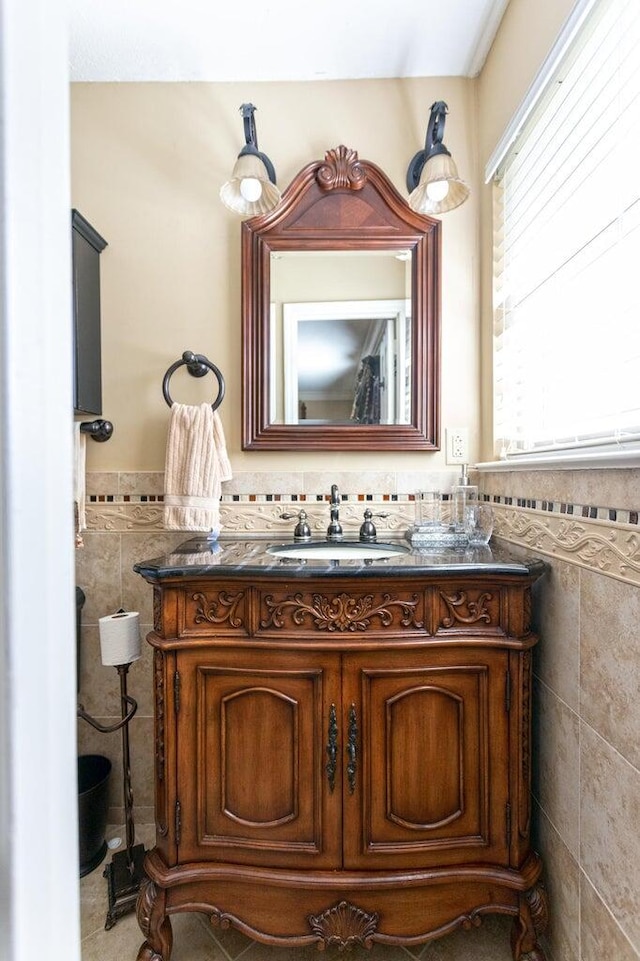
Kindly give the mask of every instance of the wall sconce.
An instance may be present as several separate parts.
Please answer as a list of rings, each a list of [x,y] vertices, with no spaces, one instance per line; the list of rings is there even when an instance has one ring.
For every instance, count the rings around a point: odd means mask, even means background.
[[[274,208],[280,200],[280,192],[275,185],[276,179],[274,167],[268,157],[258,149],[254,116],[255,106],[249,103],[241,105],[240,110],[243,117],[245,140],[246,142],[235,163],[230,180],[223,185],[220,191],[220,197],[225,206],[242,216],[252,216],[265,213]]]
[[[446,212],[462,204],[470,194],[469,186],[459,178],[457,168],[450,153],[442,143],[446,115],[448,108],[446,103],[439,101],[432,105],[424,149],[418,152],[411,161],[407,173],[407,188],[410,194],[408,205],[417,212],[424,214],[436,214]]]

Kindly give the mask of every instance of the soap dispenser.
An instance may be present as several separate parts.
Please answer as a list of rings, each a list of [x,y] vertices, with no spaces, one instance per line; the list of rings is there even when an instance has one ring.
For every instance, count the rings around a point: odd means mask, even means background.
[[[469,483],[468,469],[468,465],[463,464],[460,477],[457,484],[452,487],[452,522],[454,529],[460,531],[465,529],[467,516],[468,508],[476,505],[478,501],[478,487]]]

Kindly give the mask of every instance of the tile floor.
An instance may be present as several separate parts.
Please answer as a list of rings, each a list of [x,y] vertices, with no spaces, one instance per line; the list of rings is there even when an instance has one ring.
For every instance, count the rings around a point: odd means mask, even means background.
[[[221,932],[211,928],[205,915],[195,914],[173,915],[172,924],[174,937],[171,961],[320,961],[334,961],[339,957],[353,961],[466,961],[512,961],[510,946],[511,919],[499,916],[487,916],[480,928],[467,931],[459,930],[445,937],[413,949],[375,945],[372,950],[355,949],[347,955],[331,950],[319,954],[316,946],[302,949],[270,947],[254,942],[238,932],[232,930]],[[103,876],[104,866],[112,858],[110,850],[103,864],[80,880],[81,911],[82,961],[135,961],[143,938],[133,911],[123,917],[108,931],[103,930],[107,907],[107,882]],[[153,827],[149,825],[136,826],[136,841],[149,847],[153,840]],[[108,826],[106,838],[124,837],[124,828]]]

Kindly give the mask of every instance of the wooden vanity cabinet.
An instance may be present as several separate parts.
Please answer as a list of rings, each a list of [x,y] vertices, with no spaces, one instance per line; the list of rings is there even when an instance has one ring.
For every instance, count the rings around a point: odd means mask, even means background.
[[[138,919],[145,938],[138,961],[168,961],[171,950],[170,914],[187,910],[206,911],[214,924],[231,925],[268,945],[415,945],[463,925],[479,924],[483,913],[499,912],[513,915],[513,958],[545,959],[539,939],[546,923],[546,897],[540,881],[541,862],[529,845],[530,797],[531,649],[537,640],[529,628],[532,575],[476,574],[451,577],[351,578],[211,577],[154,580],[155,630],[147,638],[154,648],[156,799],[156,845],[146,858],[147,880],[138,899]]]

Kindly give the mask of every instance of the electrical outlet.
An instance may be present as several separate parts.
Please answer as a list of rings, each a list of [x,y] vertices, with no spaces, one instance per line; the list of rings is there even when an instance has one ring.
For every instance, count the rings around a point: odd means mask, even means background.
[[[468,428],[446,428],[446,464],[461,464],[469,462],[469,453]]]

